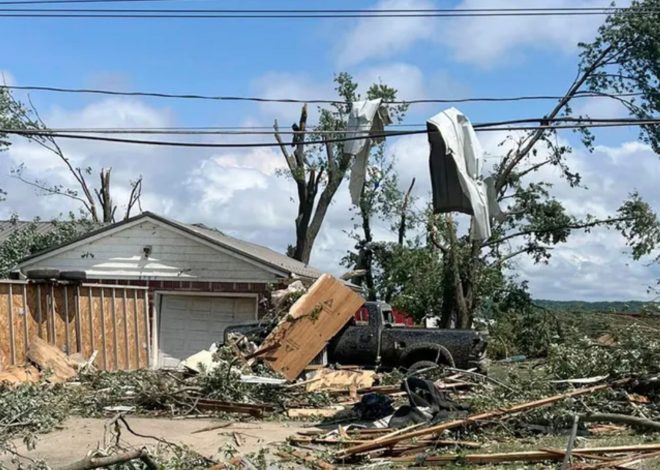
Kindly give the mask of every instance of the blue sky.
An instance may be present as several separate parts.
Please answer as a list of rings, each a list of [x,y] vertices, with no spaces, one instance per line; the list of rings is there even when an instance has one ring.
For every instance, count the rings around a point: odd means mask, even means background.
[[[227,95],[245,95],[292,98],[331,98],[333,74],[347,70],[365,86],[377,80],[396,86],[404,99],[561,94],[576,74],[577,42],[592,39],[602,16],[579,17],[427,19],[198,20],[1,19],[4,39],[0,44],[0,69],[13,84]],[[187,222],[202,221],[239,236],[283,250],[292,241],[294,209],[291,183],[276,175],[284,160],[273,150],[154,149],[115,145],[65,142],[65,149],[77,165],[112,166],[120,204],[127,193],[127,181],[142,173],[145,178],[144,208]],[[30,96],[47,123],[54,127],[123,127],[270,125],[275,117],[287,127],[300,111],[296,105],[120,98],[33,92]],[[658,267],[631,262],[618,236],[604,230],[578,236],[558,249],[549,264],[538,266],[522,258],[516,270],[528,280],[536,297],[600,299],[647,298],[646,287],[660,276]],[[569,191],[552,172],[542,172],[534,177],[557,182],[556,193],[577,215],[611,213],[630,190],[637,189],[658,208],[660,199],[655,182],[659,159],[646,147],[636,143],[635,129],[618,129],[598,133],[599,150],[589,155],[577,144],[571,161],[582,172],[591,191]],[[24,162],[31,175],[67,184],[71,180],[59,163],[25,142],[19,141],[0,160],[1,187],[10,193],[0,209],[3,218],[16,211],[23,217],[52,217],[75,206],[65,200],[41,197],[8,175],[11,168]],[[344,232],[351,226],[346,187],[339,194],[313,254],[312,263],[331,272],[342,271],[337,262],[351,244]],[[417,176],[419,198],[428,197],[427,148],[423,136],[392,139],[388,145],[397,158],[402,180]],[[454,2],[423,0],[390,0],[382,1],[338,1],[318,3],[319,8],[439,8],[520,7],[521,2],[473,0]],[[475,122],[539,116],[548,110],[552,102],[476,104],[458,106]],[[187,0],[145,4],[167,8],[311,8],[311,2],[224,2]],[[620,116],[622,111],[608,102],[585,100],[574,107],[595,117]],[[442,104],[412,107],[405,122],[419,124],[442,109]],[[604,6],[604,1],[537,0],[524,6]],[[502,153],[496,142],[503,136],[483,135],[483,143],[493,160]],[[384,224],[377,229],[383,238],[392,237]],[[567,131],[561,138],[572,144],[576,137]]]

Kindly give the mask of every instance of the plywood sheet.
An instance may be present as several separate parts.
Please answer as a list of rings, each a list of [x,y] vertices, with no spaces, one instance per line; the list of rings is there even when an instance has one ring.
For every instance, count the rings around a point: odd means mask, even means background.
[[[13,364],[12,355],[12,337],[10,329],[9,308],[8,300],[9,288],[8,284],[0,284],[0,358],[6,366]]]
[[[112,289],[114,293],[113,301],[114,313],[114,335],[116,339],[117,355],[118,360],[117,364],[117,368],[124,370],[130,369],[129,358],[129,352],[127,348],[128,327],[127,314],[124,303],[123,295],[124,289]]]
[[[101,296],[102,288],[93,288],[91,296],[91,312],[93,335],[95,346],[95,350],[98,351],[95,363],[99,369],[109,370],[108,364],[109,364],[106,352],[105,321],[104,323],[105,311],[101,311]]]
[[[112,306],[112,290],[108,288],[102,288],[102,306],[105,341],[105,352],[107,364],[106,366],[106,370],[117,370],[116,342],[113,313],[114,313]]]
[[[29,339],[39,337],[67,353],[81,353],[82,357],[88,358],[97,350],[95,367],[106,370],[131,369],[148,366],[147,350],[148,338],[145,310],[145,294],[144,290],[122,287],[112,288],[104,287],[16,283],[0,282],[0,371],[5,366],[25,363]]]
[[[11,286],[11,307],[13,324],[14,340],[14,346],[17,364],[21,363],[27,351],[27,342],[28,342],[26,318],[26,310],[23,299],[23,285],[15,284]]]
[[[139,361],[140,367],[148,367],[148,356],[150,336],[147,321],[148,321],[147,314],[148,316],[147,309],[145,292],[136,290],[133,292],[135,301],[137,320],[136,334],[137,334],[139,346],[138,353],[139,351]]]
[[[92,308],[91,301],[91,288],[85,287],[78,287],[78,303],[80,322],[80,330],[81,354],[86,358],[90,357],[96,349],[94,339],[93,319],[91,315]],[[94,365],[98,367],[98,363]]]
[[[359,307],[363,305],[364,299],[341,282],[327,274],[323,274],[291,308],[288,315],[280,322],[262,344],[262,350],[269,350],[262,357],[273,369],[281,373],[289,380],[294,380],[313,359],[352,317]]]

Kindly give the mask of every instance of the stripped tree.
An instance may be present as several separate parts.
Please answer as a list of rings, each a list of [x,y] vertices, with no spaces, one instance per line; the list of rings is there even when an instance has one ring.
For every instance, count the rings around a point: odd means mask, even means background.
[[[274,125],[274,133],[288,168],[286,175],[292,178],[296,185],[298,202],[297,215],[295,220],[296,236],[295,245],[288,250],[290,256],[305,263],[309,261],[314,244],[333,200],[353,161],[351,156],[343,153],[341,143],[327,143],[310,145],[305,142],[327,139],[333,136],[339,136],[346,127],[347,117],[353,103],[361,98],[357,91],[358,86],[347,73],[341,73],[335,77],[336,90],[341,100],[335,103],[329,108],[320,109],[319,125],[309,130],[307,121],[308,113],[307,105],[303,105],[299,121],[292,126],[293,136],[290,151],[289,144],[284,142],[276,119]],[[366,99],[382,98],[385,104],[395,98],[396,90],[381,84],[373,84],[366,93]],[[388,105],[390,115],[396,119],[405,113],[406,105]]]

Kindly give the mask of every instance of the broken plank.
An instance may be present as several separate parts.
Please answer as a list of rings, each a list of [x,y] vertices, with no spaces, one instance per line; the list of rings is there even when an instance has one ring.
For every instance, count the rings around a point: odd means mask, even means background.
[[[273,411],[272,407],[264,405],[257,405],[241,403],[217,401],[219,400],[200,399],[197,403],[197,409],[204,411],[216,411],[233,413],[248,414],[254,417],[261,418],[266,411]]]
[[[219,429],[228,427],[232,425],[232,423],[230,422],[224,422],[226,423],[222,423],[209,426],[191,432],[191,434],[195,434]]]
[[[470,454],[452,454],[428,456],[417,455],[391,458],[391,462],[414,462],[418,464],[429,463],[438,464],[460,462],[471,464],[489,464],[522,461],[529,462],[551,460],[562,460],[565,452],[557,449],[540,450],[496,453]],[[579,455],[593,457],[606,452],[635,452],[641,450],[648,452],[644,454],[626,457],[624,461],[631,461],[637,459],[652,458],[658,456],[660,452],[649,452],[654,449],[660,449],[660,444],[654,444],[647,446],[628,446],[592,448],[579,449]],[[608,461],[587,468],[603,468],[621,464],[624,460],[619,461]]]
[[[306,386],[306,391],[311,392],[322,391],[327,392],[348,391],[353,387],[358,389],[372,386],[376,376],[375,371],[366,371],[321,369],[313,373]]]
[[[315,408],[291,408],[287,410],[287,414],[289,418],[298,418],[321,417],[332,417],[345,409],[343,406],[335,406],[337,407]]]
[[[341,282],[325,273],[311,286],[309,290],[294,303],[289,312],[262,343],[261,350],[269,349],[269,355],[262,359],[273,369],[279,372],[291,381],[296,379],[304,369],[323,349],[326,345],[353,316],[356,311],[363,305],[364,299]]]

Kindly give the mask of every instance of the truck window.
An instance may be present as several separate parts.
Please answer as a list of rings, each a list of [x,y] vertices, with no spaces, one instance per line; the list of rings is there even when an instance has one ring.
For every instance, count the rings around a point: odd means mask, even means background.
[[[368,325],[369,319],[369,313],[368,308],[363,306],[355,313],[353,323],[359,325]]]
[[[385,324],[391,324],[393,325],[395,323],[392,310],[384,310],[382,311],[383,315],[383,320]]]

